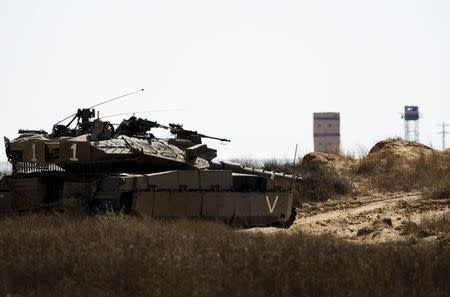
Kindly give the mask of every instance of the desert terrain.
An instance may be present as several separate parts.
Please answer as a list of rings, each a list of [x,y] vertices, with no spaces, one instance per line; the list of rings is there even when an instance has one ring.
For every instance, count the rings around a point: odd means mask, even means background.
[[[297,166],[273,160],[261,164],[267,169],[274,169],[303,175],[304,183],[297,187],[303,201],[303,207],[298,209],[295,223],[288,228],[234,228],[218,223],[188,220],[163,221],[137,217],[115,212],[100,213],[91,215],[54,212],[37,212],[17,214],[4,214],[0,216],[0,295],[9,296],[318,296],[448,296],[450,291],[450,168],[450,151],[437,151],[425,146],[396,139],[379,142],[361,158],[314,153],[305,155]]]
[[[392,241],[418,240],[427,241],[449,241],[450,219],[450,176],[448,172],[450,165],[450,151],[437,151],[425,146],[396,139],[379,142],[364,158],[357,160],[347,156],[337,156],[320,153],[310,153],[303,158],[304,165],[323,170],[345,179],[353,188],[343,195],[333,194],[323,202],[303,196],[303,207],[297,210],[297,219],[288,230],[273,228],[255,228],[244,231],[269,233],[278,232],[300,232],[313,235],[328,235],[354,242],[373,244]]]
[[[435,240],[449,240],[448,233],[429,230],[417,230],[417,233],[411,233],[414,224],[419,224],[425,221],[446,218],[450,224],[449,209],[450,201],[446,199],[432,200],[424,200],[419,192],[412,193],[401,193],[342,198],[338,201],[314,202],[304,203],[302,209],[297,210],[297,218],[293,225],[287,230],[276,228],[253,228],[243,232],[260,232],[264,233],[285,232],[300,232],[313,235],[329,235],[351,241],[369,243],[373,244],[377,243],[415,239],[430,241]]]

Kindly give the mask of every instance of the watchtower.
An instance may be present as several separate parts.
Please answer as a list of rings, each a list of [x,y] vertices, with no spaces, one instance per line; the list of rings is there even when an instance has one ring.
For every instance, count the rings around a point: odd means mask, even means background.
[[[402,117],[404,120],[404,139],[410,141],[418,142],[419,140],[419,119],[420,117],[419,110],[418,106],[404,106],[404,114],[403,112]]]
[[[324,113],[313,113],[313,118],[314,152],[322,152],[336,154],[340,154],[340,113],[332,112],[328,112]]]

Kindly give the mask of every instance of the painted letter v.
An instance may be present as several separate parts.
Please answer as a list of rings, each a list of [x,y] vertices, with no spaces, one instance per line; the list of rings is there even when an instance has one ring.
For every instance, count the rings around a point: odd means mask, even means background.
[[[266,195],[266,199],[270,214],[271,212],[272,214],[275,208],[279,197],[277,195],[276,197],[272,205],[271,206],[270,200],[268,195]]]

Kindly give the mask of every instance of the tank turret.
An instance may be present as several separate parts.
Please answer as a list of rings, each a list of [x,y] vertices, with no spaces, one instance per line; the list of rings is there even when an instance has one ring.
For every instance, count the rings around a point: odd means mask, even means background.
[[[295,218],[295,209],[299,204],[298,193],[285,183],[273,188],[273,181],[302,182],[301,177],[251,168],[228,162],[214,163],[217,151],[202,143],[202,137],[227,142],[231,140],[204,135],[193,130],[185,130],[181,124],[163,125],[154,121],[133,116],[122,121],[116,129],[113,124],[95,116],[95,109],[77,109],[67,124],[56,123],[49,134],[42,130],[20,130],[18,137],[12,140],[5,138],[6,154],[12,165],[12,175],[1,178],[2,197],[11,201],[5,204],[15,210],[19,210],[58,205],[64,207],[76,205],[91,208],[103,209],[107,208],[122,209],[139,215],[160,218],[173,218],[186,217],[219,220],[233,225],[256,226],[266,226],[270,225],[289,226]],[[167,129],[173,134],[173,138],[157,138],[151,133],[152,129]]]

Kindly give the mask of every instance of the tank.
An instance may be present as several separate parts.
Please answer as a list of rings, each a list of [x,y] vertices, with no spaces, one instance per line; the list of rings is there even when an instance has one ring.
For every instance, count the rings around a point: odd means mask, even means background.
[[[234,226],[275,226],[286,227],[291,225],[295,218],[295,208],[300,206],[299,194],[294,190],[294,184],[301,182],[302,177],[250,168],[228,162],[214,162],[218,152],[201,141],[205,138],[226,142],[230,140],[205,135],[192,130],[185,130],[181,124],[162,125],[156,122],[133,116],[116,125],[95,116],[95,109],[78,109],[68,124],[55,123],[50,134],[42,130],[19,130],[19,136],[12,140],[4,137],[7,159],[12,165],[12,174],[0,176],[0,206],[1,210],[18,211],[55,207],[60,208],[107,209],[122,210],[138,216],[170,219],[181,218],[191,218],[221,221]],[[157,138],[151,133],[153,129],[166,129],[174,136],[169,138]]]

